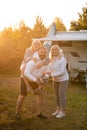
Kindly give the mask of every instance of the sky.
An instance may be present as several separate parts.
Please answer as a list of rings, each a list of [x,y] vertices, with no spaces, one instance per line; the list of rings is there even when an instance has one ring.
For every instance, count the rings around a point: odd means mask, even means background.
[[[14,27],[18,26],[20,21],[23,20],[24,20],[25,24],[31,28],[33,28],[34,25],[36,20],[36,17],[39,16],[41,17],[43,22],[46,27],[50,27],[48,26],[51,25],[54,20],[55,17],[61,18],[62,20],[62,21],[67,28],[68,30],[70,26],[70,22],[73,20],[78,20],[78,12],[81,13],[82,13],[82,8],[86,6],[87,0],[0,0],[0,30],[3,30],[5,28],[10,27],[10,26],[14,28]]]

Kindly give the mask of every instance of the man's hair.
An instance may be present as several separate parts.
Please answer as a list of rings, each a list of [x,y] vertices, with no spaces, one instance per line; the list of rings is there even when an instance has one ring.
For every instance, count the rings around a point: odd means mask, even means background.
[[[42,46],[38,49],[40,50],[41,49],[45,49],[46,51],[46,48]]]

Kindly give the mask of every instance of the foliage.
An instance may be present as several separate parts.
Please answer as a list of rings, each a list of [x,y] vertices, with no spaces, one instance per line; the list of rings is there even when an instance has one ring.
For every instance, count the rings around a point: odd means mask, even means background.
[[[30,47],[32,41],[32,37],[33,38],[43,37],[46,36],[48,29],[47,30],[43,23],[43,22],[39,16],[36,18],[36,22],[34,26],[34,29],[32,29],[25,25],[24,20],[20,21],[19,26],[18,28],[14,28],[14,29],[11,27],[5,28],[0,34],[0,64],[1,62],[0,67],[0,72],[13,71],[11,70],[18,69],[19,71],[19,67],[24,55],[25,51],[26,48]]]
[[[77,21],[71,21],[70,31],[71,30],[77,30],[75,31],[83,30],[87,30],[87,3],[85,8],[84,6],[82,9],[82,14],[78,13],[79,17]]]
[[[56,17],[54,20],[54,21],[56,25],[56,31],[66,31],[66,27],[65,26],[60,18]]]
[[[32,30],[33,38],[40,38],[46,36],[46,35],[48,31],[48,30],[44,25],[42,20],[41,17],[37,16],[36,19],[36,23],[34,25],[33,32]]]

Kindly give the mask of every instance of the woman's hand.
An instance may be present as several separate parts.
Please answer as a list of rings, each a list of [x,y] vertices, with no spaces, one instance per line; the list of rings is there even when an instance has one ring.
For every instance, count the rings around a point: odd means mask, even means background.
[[[33,57],[32,60],[35,62],[37,62],[37,58]]]

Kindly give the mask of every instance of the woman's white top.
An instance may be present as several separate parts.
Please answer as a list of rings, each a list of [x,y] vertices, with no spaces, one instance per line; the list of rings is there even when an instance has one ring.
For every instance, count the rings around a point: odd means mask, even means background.
[[[65,58],[64,57],[60,58],[56,57],[54,58],[53,59],[50,63],[49,63],[47,71],[50,72],[51,72],[51,76],[53,81],[57,81],[58,82],[64,81],[69,79],[69,76],[66,68],[67,62]]]

